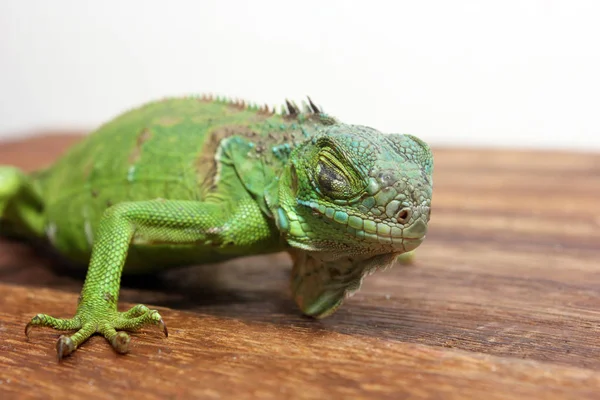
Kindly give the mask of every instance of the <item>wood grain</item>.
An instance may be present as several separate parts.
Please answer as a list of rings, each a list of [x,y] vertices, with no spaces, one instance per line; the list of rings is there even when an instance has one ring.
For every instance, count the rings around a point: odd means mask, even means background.
[[[122,308],[137,303],[157,304],[170,329],[168,340],[152,328],[133,335],[131,354],[117,356],[102,337],[95,337],[62,363],[57,365],[53,347],[59,333],[36,329],[28,342],[23,335],[24,324],[38,311],[66,317],[73,313],[83,277],[66,274],[43,251],[21,243],[0,241],[0,397],[113,398],[405,398],[428,399],[598,398],[600,394],[600,162],[599,154],[437,149],[432,227],[414,265],[397,267],[366,279],[363,289],[329,319],[317,321],[300,316],[290,297],[287,285],[290,261],[283,255],[247,258],[219,265],[187,268],[160,276],[127,281],[121,296]],[[0,146],[0,164],[11,163],[30,169],[50,162],[78,137],[53,135]]]

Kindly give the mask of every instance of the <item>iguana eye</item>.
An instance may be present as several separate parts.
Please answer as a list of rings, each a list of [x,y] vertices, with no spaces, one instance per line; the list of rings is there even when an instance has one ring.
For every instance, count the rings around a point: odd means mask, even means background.
[[[317,166],[317,180],[320,188],[325,194],[335,198],[346,197],[347,192],[351,191],[350,189],[348,180],[344,177],[343,173],[334,166],[321,159]]]
[[[313,171],[313,185],[318,192],[332,200],[340,200],[347,201],[356,196],[365,188],[366,184],[364,180],[347,159],[345,155],[331,147],[321,148],[321,150],[316,157],[316,165]]]

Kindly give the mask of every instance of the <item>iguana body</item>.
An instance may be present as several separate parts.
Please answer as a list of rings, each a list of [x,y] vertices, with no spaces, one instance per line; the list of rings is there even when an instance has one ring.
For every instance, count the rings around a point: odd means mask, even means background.
[[[47,326],[62,330],[77,330],[72,336],[61,336],[56,344],[59,358],[69,354],[95,332],[104,335],[118,352],[126,353],[130,337],[122,330],[133,330],[151,322],[165,327],[159,314],[141,304],[124,313],[116,311],[123,266],[126,272],[148,272],[175,266],[212,262],[245,255],[289,250],[294,262],[291,285],[295,300],[305,314],[321,318],[333,312],[348,294],[358,289],[365,274],[392,264],[398,255],[415,249],[425,236],[431,199],[433,158],[427,145],[410,135],[385,135],[366,127],[341,124],[310,103],[303,112],[288,102],[287,112],[276,114],[267,109],[204,98],[181,98],[151,103],[117,117],[73,147],[64,157],[47,169],[28,176],[13,167],[0,167],[0,214],[4,226],[17,234],[45,239],[66,257],[90,265],[74,318],[62,320],[38,313],[26,327]]]

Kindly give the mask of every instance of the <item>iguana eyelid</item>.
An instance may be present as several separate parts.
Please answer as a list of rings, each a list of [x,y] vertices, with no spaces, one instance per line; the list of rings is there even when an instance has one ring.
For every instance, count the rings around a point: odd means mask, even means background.
[[[351,198],[356,198],[364,190],[367,185],[366,180],[349,162],[345,154],[341,152],[333,152],[329,149],[319,151],[317,167],[316,165],[315,169],[316,174],[319,175],[319,168],[322,163],[342,177],[350,190],[345,193],[340,193],[336,196],[332,196],[329,190],[323,190],[317,179],[311,180],[316,190],[323,195],[333,201],[342,200],[347,203]]]

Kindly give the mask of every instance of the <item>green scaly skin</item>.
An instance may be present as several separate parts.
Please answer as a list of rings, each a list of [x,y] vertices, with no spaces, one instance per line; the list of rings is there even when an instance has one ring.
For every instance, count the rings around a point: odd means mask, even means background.
[[[302,313],[319,318],[329,315],[360,286],[364,276],[393,264],[399,255],[408,258],[425,237],[430,213],[433,161],[429,146],[413,136],[381,133],[368,127],[343,124],[319,110],[311,101],[302,111],[291,102],[278,115],[263,107],[247,106],[243,103],[192,97],[157,101],[128,112],[100,127],[48,169],[28,175],[11,166],[0,167],[0,213],[4,233],[46,240],[67,258],[90,265],[74,318],[61,319],[42,314],[35,315],[26,327],[26,334],[35,325],[77,331],[70,336],[60,336],[56,346],[59,359],[71,353],[95,332],[104,335],[119,354],[127,352],[130,339],[126,332],[154,323],[168,333],[159,313],[140,304],[123,313],[117,310],[121,275],[125,266],[128,273],[145,273],[173,267],[218,261],[245,255],[289,251],[293,260],[291,290]]]

